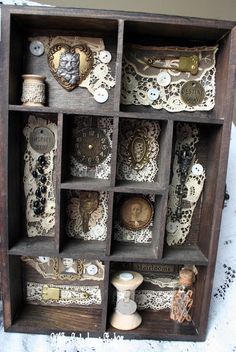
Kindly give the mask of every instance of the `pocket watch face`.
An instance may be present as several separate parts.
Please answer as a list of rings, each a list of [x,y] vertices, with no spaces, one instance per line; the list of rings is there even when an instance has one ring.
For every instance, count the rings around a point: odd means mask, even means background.
[[[85,128],[81,130],[76,139],[75,150],[76,148],[76,155],[77,159],[80,163],[89,167],[93,167],[98,165],[104,161],[108,157],[110,150],[109,141],[105,133],[101,129],[97,128],[94,128]]]

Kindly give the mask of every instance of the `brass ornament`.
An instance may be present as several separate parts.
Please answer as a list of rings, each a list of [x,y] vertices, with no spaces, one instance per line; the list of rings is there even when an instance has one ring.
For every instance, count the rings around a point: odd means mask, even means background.
[[[86,166],[90,167],[94,167],[102,163],[108,156],[110,152],[109,140],[105,133],[99,128],[89,127],[91,128],[87,128],[81,129],[76,139],[75,148],[76,155],[75,156],[79,163]]]
[[[37,153],[42,154],[49,153],[53,148],[55,144],[55,136],[54,134],[49,128],[45,127],[37,127],[30,133],[29,140],[30,145]]]
[[[138,170],[142,170],[145,166],[149,161],[150,151],[151,145],[151,141],[150,139],[145,132],[145,129],[137,129],[134,134],[129,144],[128,149],[131,158],[131,162],[133,169]]]
[[[90,191],[81,191],[79,196],[80,206],[80,212],[82,217],[83,227],[83,232],[86,233],[89,231],[88,222],[89,224],[90,215],[98,208],[99,202],[99,194],[98,192]]]
[[[194,106],[198,105],[203,101],[205,96],[205,92],[204,88],[200,82],[192,80],[183,84],[180,94],[181,94],[181,98],[186,105],[190,106]]]
[[[130,230],[140,230],[146,227],[151,223],[154,211],[152,203],[146,198],[142,196],[133,196],[125,199],[122,203],[120,207],[120,218],[119,218],[121,226]]]
[[[182,72],[188,72],[192,74],[193,75],[197,75],[198,71],[199,63],[199,58],[197,55],[185,56],[176,57],[174,56],[168,56],[168,55],[165,57],[154,57],[156,56],[148,57],[144,57],[144,60],[147,65],[156,68],[161,69],[172,70]],[[176,59],[174,58],[179,59],[178,66],[165,66],[160,64],[159,62],[163,60],[164,61],[170,59]]]
[[[90,48],[85,44],[81,44],[73,46],[70,46],[66,44],[57,44],[51,47],[48,54],[48,62],[50,70],[54,77],[61,86],[68,91],[71,91],[81,84],[81,82],[86,79],[91,70],[93,66],[94,61],[93,54]]]

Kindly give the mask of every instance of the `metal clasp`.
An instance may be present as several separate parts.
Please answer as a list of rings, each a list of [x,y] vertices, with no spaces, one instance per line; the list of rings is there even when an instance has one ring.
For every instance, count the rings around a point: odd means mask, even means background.
[[[178,66],[174,67],[175,66],[165,66],[158,64],[154,63],[158,60],[158,61],[170,59],[174,59],[177,57],[173,56],[167,56],[164,58],[154,57],[145,57],[144,59],[145,63],[151,67],[162,69],[168,69],[183,72],[188,72],[192,74],[192,75],[196,75],[198,73],[199,61],[199,57],[196,55],[193,55],[189,56],[182,56],[178,57],[179,61]]]
[[[51,287],[47,286],[49,285],[44,285],[42,291],[42,299],[46,301],[49,300],[59,300],[60,298],[60,290],[59,288]]]

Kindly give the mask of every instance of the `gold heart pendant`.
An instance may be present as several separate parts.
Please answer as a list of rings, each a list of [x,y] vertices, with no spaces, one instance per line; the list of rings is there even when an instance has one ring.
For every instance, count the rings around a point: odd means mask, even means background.
[[[86,44],[82,44],[76,45],[72,47],[66,44],[55,44],[50,50],[48,54],[48,62],[50,70],[55,78],[61,86],[67,90],[67,91],[71,91],[79,85],[88,75],[92,68],[94,60],[92,51]]]

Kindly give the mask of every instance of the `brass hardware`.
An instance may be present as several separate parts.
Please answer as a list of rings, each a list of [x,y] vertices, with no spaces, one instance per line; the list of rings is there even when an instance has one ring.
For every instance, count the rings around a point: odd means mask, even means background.
[[[203,100],[205,96],[205,92],[204,88],[201,83],[197,81],[192,80],[183,84],[180,94],[181,94],[181,98],[185,104],[186,103],[189,106],[195,106],[200,104]]]
[[[147,163],[149,162],[150,148],[150,138],[148,138],[147,134],[144,129],[137,129],[134,134],[132,138],[128,147],[129,152],[131,159],[132,167],[136,170],[142,170]]]
[[[93,54],[90,48],[85,44],[76,45],[71,47],[71,46],[64,44],[56,44],[49,50],[48,57],[48,62],[50,70],[55,78],[62,87],[69,91],[73,90],[75,88],[87,77],[93,66],[94,61]]]
[[[145,63],[151,67],[152,67],[160,69],[166,69],[178,71],[183,72],[188,72],[192,74],[192,75],[196,75],[198,73],[199,61],[199,57],[196,55],[193,55],[189,56],[182,56],[178,57],[172,56],[166,56],[165,58],[157,57],[152,57],[144,58]],[[159,61],[163,61],[168,59],[179,59],[179,62],[177,67],[169,66],[165,66],[158,64],[154,63],[158,60]]]
[[[42,299],[46,301],[49,300],[59,300],[60,298],[60,290],[59,288],[51,287],[47,286],[49,285],[44,285],[42,291]]]

